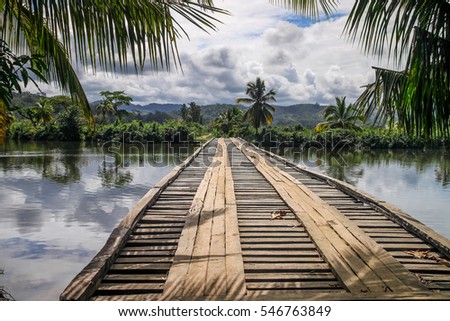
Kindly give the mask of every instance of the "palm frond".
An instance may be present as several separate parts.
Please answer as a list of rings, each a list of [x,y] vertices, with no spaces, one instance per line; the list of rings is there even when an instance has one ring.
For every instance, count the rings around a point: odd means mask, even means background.
[[[123,71],[127,68],[129,51],[130,49],[136,71],[142,69],[147,58],[153,67],[169,69],[172,63],[179,64],[179,58],[177,44],[177,38],[187,35],[181,24],[177,19],[184,20],[204,30],[215,30],[215,24],[220,21],[212,14],[227,14],[225,10],[215,7],[212,1],[179,1],[145,0],[136,1],[124,0],[120,1],[112,0],[85,1],[73,0],[26,0],[22,1],[4,0],[6,3],[3,15],[6,25],[10,24],[12,20],[21,21],[23,15],[27,16],[32,13],[37,35],[41,35],[38,40],[42,40],[46,33],[44,29],[48,29],[56,39],[60,39],[63,46],[68,53],[74,52],[78,61],[85,66],[89,65],[96,69],[98,65],[102,70]],[[8,29],[10,36],[13,32],[16,36],[10,39],[16,44],[23,41],[20,36],[21,32],[21,23],[17,23],[15,30]]]
[[[94,121],[90,106],[85,93],[63,45],[55,36],[51,31],[50,26],[46,25],[41,25],[39,29],[36,26],[35,15],[29,9],[18,7],[15,7],[16,13],[21,18],[20,25],[20,32],[25,40],[29,51],[33,54],[41,55],[45,60],[48,68],[45,72],[45,78],[54,81],[65,91],[70,93],[72,97],[81,107],[85,117],[92,126]]]
[[[384,126],[390,121],[392,125],[396,116],[402,118],[404,115],[401,111],[403,93],[405,89],[405,82],[407,77],[407,73],[392,70],[374,67],[376,74],[375,81],[367,86],[362,94],[354,104],[354,113],[362,118],[366,122],[372,118],[374,124]]]
[[[286,8],[291,10],[298,14],[301,14],[313,17],[314,18],[318,18],[322,9],[325,15],[330,16],[337,7],[338,1],[336,0],[269,0],[272,4]]]

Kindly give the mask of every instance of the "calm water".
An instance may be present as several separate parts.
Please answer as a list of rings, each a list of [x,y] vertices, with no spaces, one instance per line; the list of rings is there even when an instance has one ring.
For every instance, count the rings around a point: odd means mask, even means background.
[[[85,266],[104,244],[111,231],[143,195],[175,166],[193,152],[195,146],[173,148],[168,153],[168,146],[140,146],[128,147],[124,151],[117,147],[109,146],[99,147],[80,144],[58,144],[26,143],[1,146],[0,159],[0,268],[4,269],[4,275],[0,275],[0,286],[4,286],[17,300],[57,300],[60,293],[75,275]]]
[[[17,300],[57,300],[60,293],[70,281],[91,259],[103,245],[112,230],[140,198],[158,181],[196,148],[192,146],[171,149],[167,146],[128,146],[124,150],[116,146],[93,146],[81,144],[47,144],[39,143],[11,144],[0,146],[0,268],[5,269],[5,274],[0,276],[0,286],[4,286]],[[340,152],[338,156],[327,155],[313,150],[306,152],[291,149],[278,152],[300,164],[346,181],[380,198],[395,204],[431,227],[450,238],[450,157],[448,152],[436,151],[379,151],[359,153]]]
[[[380,199],[393,204],[428,226],[450,239],[450,151],[436,150],[392,150],[354,151],[340,151],[336,153],[329,153],[312,149],[306,151],[291,148],[270,150],[287,158],[301,166],[305,166],[310,169],[344,181]]]

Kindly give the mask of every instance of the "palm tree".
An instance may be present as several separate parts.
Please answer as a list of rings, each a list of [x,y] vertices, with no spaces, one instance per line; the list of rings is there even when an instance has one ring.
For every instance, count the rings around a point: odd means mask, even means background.
[[[96,104],[96,109],[101,113],[102,117],[102,121],[105,122],[107,113],[108,114],[114,114],[116,111],[112,102],[108,100],[105,99],[97,105]]]
[[[399,127],[410,135],[429,137],[439,135],[450,137],[450,6],[448,0],[363,0],[356,1],[348,18],[344,31],[353,40],[358,40],[367,53],[383,56],[387,47],[389,57],[395,59],[399,66],[404,62],[404,67],[399,70],[390,70],[383,68],[376,68],[376,81],[368,85],[365,92],[355,104],[356,109],[367,119],[374,115],[382,123],[397,116]],[[325,13],[330,15],[336,7],[338,1],[332,0],[270,0],[276,4],[281,4],[297,12],[317,17],[320,5]]]
[[[450,6],[447,0],[429,0],[425,1],[407,0],[400,1],[377,1],[377,5],[373,5],[374,1],[360,1],[353,9],[349,17],[345,30],[354,38],[359,37],[361,42],[367,51],[382,54],[385,46],[388,45],[389,51],[395,55],[398,62],[405,60],[406,64],[404,70],[396,71],[378,68],[375,82],[369,85],[361,98],[357,103],[359,111],[368,119],[375,113],[382,116],[381,120],[392,117],[392,111],[398,119],[398,126],[410,135],[429,137],[440,135],[450,137]]]
[[[331,105],[326,108],[324,112],[324,116],[325,122],[320,123],[316,126],[315,131],[317,132],[321,132],[327,129],[337,128],[346,129],[359,129],[359,126],[355,122],[361,119],[360,117],[355,115],[352,104],[346,107],[346,97],[336,97],[336,105]]]
[[[267,103],[271,101],[276,101],[275,97],[276,93],[275,90],[271,89],[266,93],[266,89],[265,82],[258,77],[257,76],[256,82],[248,82],[247,86],[246,93],[250,98],[239,98],[235,101],[239,104],[243,103],[246,104],[251,104],[247,110],[244,115],[244,120],[248,121],[256,130],[256,135],[258,135],[258,130],[260,126],[270,125],[273,121],[273,117],[272,113],[275,112],[275,108]]]
[[[94,119],[84,91],[72,65],[72,59],[86,67],[91,66],[95,71],[98,67],[106,71],[123,71],[127,68],[128,53],[131,53],[135,71],[141,71],[147,61],[155,68],[170,69],[171,65],[179,66],[180,62],[177,47],[177,38],[188,34],[177,19],[183,19],[205,31],[215,29],[215,23],[219,21],[211,15],[215,13],[225,13],[225,11],[215,7],[212,0],[178,1],[153,0],[135,1],[101,0],[97,1],[59,0],[1,0],[0,5],[0,35],[16,52],[42,55],[48,67],[46,78],[55,82],[65,91],[69,92],[82,108],[86,118],[92,123]]]
[[[41,98],[38,103],[37,102],[34,109],[35,111],[35,116],[37,121],[43,122],[45,126],[48,126],[49,122],[54,119],[53,118],[53,114],[54,110],[53,108],[52,101],[49,99],[43,99]]]
[[[236,106],[231,108],[219,114],[219,115],[214,121],[214,125],[215,129],[226,135],[230,135],[242,122],[243,117],[243,113],[241,109]]]

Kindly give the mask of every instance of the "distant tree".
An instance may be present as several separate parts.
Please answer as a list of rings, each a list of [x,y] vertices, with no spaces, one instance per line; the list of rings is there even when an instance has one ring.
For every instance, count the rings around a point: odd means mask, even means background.
[[[114,106],[113,105],[110,101],[104,100],[97,105],[96,104],[96,109],[101,113],[102,117],[102,121],[105,122],[106,120],[106,115],[109,114],[114,114],[115,112]]]
[[[106,119],[106,114],[117,114],[118,107],[122,105],[129,105],[133,100],[132,98],[124,93],[124,91],[103,91],[99,93],[103,97],[102,101],[95,107],[101,112],[103,123]]]
[[[232,134],[242,123],[243,119],[243,113],[241,109],[235,106],[227,110],[219,114],[219,115],[214,121],[214,128],[219,131],[223,134],[228,135]]]
[[[34,108],[35,110],[35,116],[38,122],[42,122],[46,126],[48,126],[49,122],[53,120],[53,114],[54,110],[53,108],[52,101],[49,99],[45,99],[41,98],[38,103],[37,102]]]
[[[348,107],[345,101],[347,97],[336,97],[336,105],[331,105],[326,108],[324,112],[324,116],[325,122],[320,123],[316,126],[315,131],[317,132],[321,132],[327,129],[333,128],[350,129],[361,129],[356,123],[358,120],[362,120],[360,116],[355,115],[354,108],[351,103]]]
[[[182,120],[182,121],[187,122],[189,122],[189,110],[186,105],[187,104],[183,104],[179,112],[180,116]]]
[[[111,103],[115,111],[122,105],[130,105],[130,104],[133,100],[132,98],[124,93],[124,91],[104,91],[100,92],[100,95],[104,97],[103,100]]]
[[[256,134],[258,134],[258,130],[261,126],[270,125],[273,121],[273,117],[272,113],[275,112],[275,108],[267,102],[276,101],[275,97],[276,93],[275,90],[271,89],[266,93],[266,89],[265,82],[258,77],[255,82],[248,82],[247,85],[246,94],[251,98],[239,98],[235,101],[239,104],[242,103],[247,104],[251,104],[247,110],[244,115],[244,119],[250,123],[256,130]]]
[[[59,139],[63,141],[82,141],[82,126],[83,124],[81,111],[76,105],[72,105],[65,110],[60,114],[58,118],[59,132],[60,136]]]
[[[190,118],[192,122],[201,124],[202,122],[202,118],[201,109],[195,102],[191,102],[190,104],[189,102],[189,112]]]

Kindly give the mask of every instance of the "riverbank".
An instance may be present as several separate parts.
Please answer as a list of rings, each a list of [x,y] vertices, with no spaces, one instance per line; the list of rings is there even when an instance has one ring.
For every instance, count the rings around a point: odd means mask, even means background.
[[[47,126],[40,125],[34,126],[29,122],[25,120],[13,123],[8,131],[8,139],[18,141],[66,141],[107,142],[116,141],[125,143],[146,142],[163,143],[161,142],[184,143],[203,142],[214,136],[214,131],[207,126],[196,123],[189,123],[171,120],[162,124],[157,122],[144,123],[140,121],[134,121],[126,123],[116,122],[112,124],[97,124],[95,129],[81,123],[74,123],[69,126],[62,126],[58,123],[54,123]],[[336,129],[317,134],[313,129],[302,129],[292,126],[267,127],[262,130],[256,136],[254,129],[247,126],[239,129],[233,134],[263,147],[274,147],[278,146],[308,148],[310,147],[332,149],[338,148],[373,149],[450,149],[450,138],[441,137],[425,138],[408,136],[398,131],[375,128],[365,128],[357,130]]]

